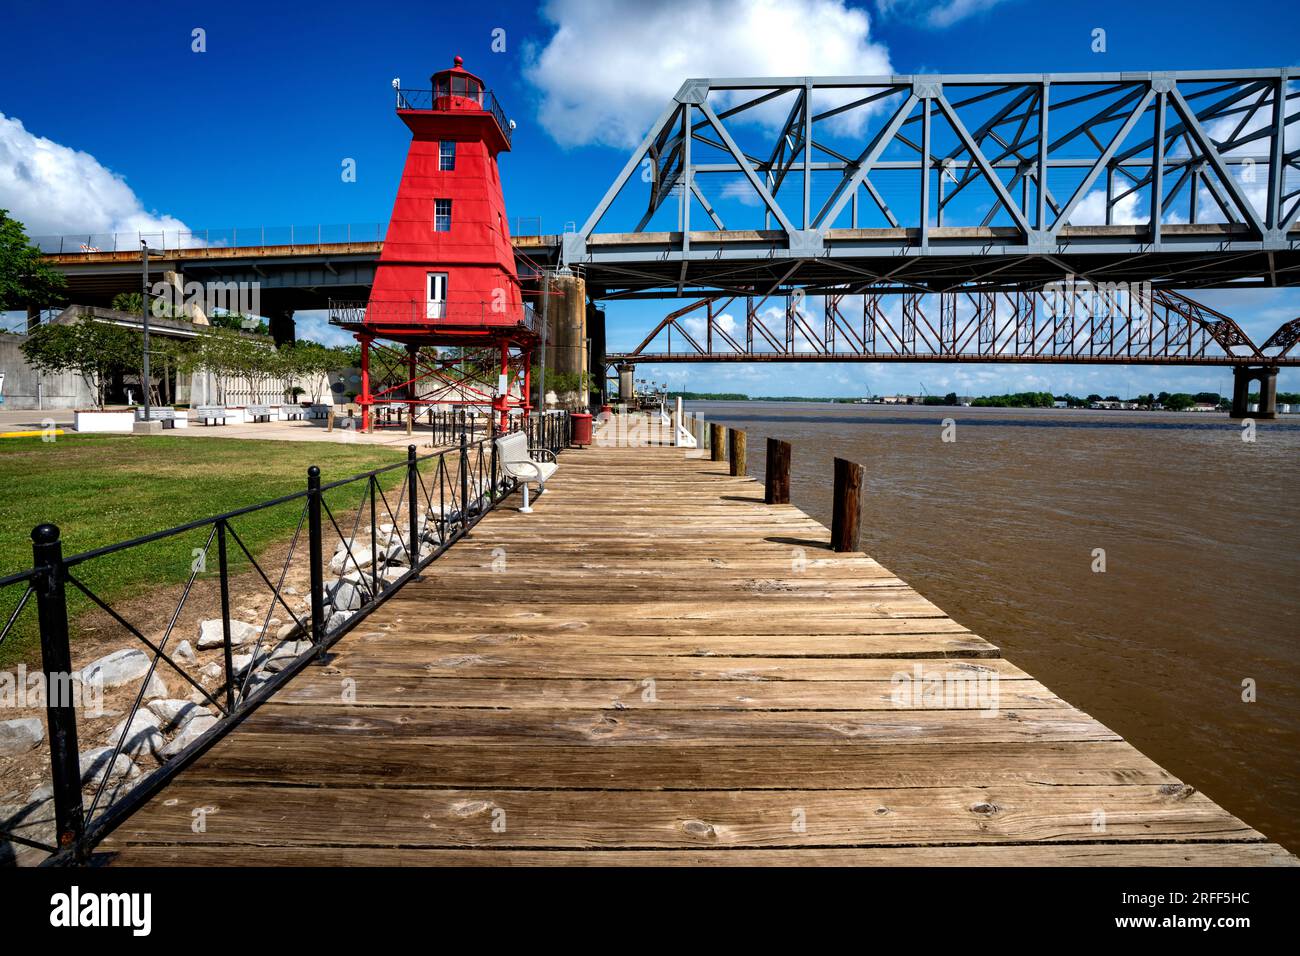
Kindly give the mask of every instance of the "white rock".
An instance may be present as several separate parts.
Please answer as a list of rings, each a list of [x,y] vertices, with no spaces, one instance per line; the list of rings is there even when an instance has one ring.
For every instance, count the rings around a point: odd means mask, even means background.
[[[197,645],[199,649],[208,649],[220,647],[224,644],[222,621],[219,619],[201,621]],[[230,623],[231,639],[232,646],[239,646],[249,640],[255,640],[260,633],[260,628],[253,624],[232,619]]]
[[[156,670],[150,679],[144,693],[144,699],[149,700],[160,698],[166,698],[169,694],[169,689]]]
[[[15,756],[28,752],[40,744],[44,738],[44,725],[40,718],[30,717],[0,721],[0,756]]]
[[[165,760],[173,758],[197,739],[217,722],[217,718],[210,716],[195,716],[186,722],[181,728],[173,740],[164,747],[160,755]]]
[[[93,662],[81,671],[81,680],[86,683],[97,683],[106,688],[121,686],[141,677],[150,669],[150,657],[142,651],[135,649],[124,649],[112,653]]]
[[[333,573],[338,574],[346,568],[353,571],[369,566],[372,561],[371,548],[369,542],[357,542],[352,545],[350,552],[340,546],[331,561],[330,568]]]
[[[115,747],[125,731],[126,738],[122,745],[122,753],[135,757],[148,753],[158,754],[166,743],[159,729],[159,718],[149,710],[142,710],[137,712],[131,720],[129,727],[126,720],[121,721],[110,731],[105,740],[106,747]]]
[[[237,676],[242,678],[253,661],[253,654],[237,654],[232,656],[232,665]],[[257,656],[255,670],[259,669],[264,665],[268,658],[266,652],[262,651]]]
[[[340,581],[327,589],[327,597],[337,611],[351,611],[361,608],[361,592],[349,581]]]
[[[131,776],[138,772],[136,767],[125,753],[119,754],[110,771],[109,762],[113,752],[113,747],[99,747],[80,753],[80,769],[83,785],[98,785],[107,775],[111,781]]]
[[[283,595],[290,596],[296,596],[299,592],[295,587],[291,586],[287,586],[282,589]]]
[[[188,700],[180,699],[153,700],[147,705],[149,710],[159,719],[161,730],[171,730],[179,727],[195,716],[212,716],[211,711],[206,708]]]
[[[188,640],[180,642],[172,656],[174,660],[183,663],[197,663],[197,657],[191,644]]]
[[[277,632],[276,637],[277,641],[283,641],[296,635],[299,630],[299,625],[291,621],[282,626]]]
[[[215,679],[222,677],[224,673],[224,668],[222,664],[216,662],[212,662],[205,666],[200,672],[201,676],[206,678]]]

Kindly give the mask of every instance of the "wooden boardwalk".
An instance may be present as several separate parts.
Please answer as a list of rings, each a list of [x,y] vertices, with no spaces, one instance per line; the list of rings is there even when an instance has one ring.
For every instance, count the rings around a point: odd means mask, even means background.
[[[531,516],[502,508],[345,637],[328,665],[309,668],[124,824],[100,849],[116,863],[229,865],[755,863],[869,865],[1292,864],[1291,856],[1046,688],[864,554],[836,555],[826,549],[827,530],[793,506],[764,506],[761,485],[671,448],[592,448],[563,454],[559,473]],[[900,708],[901,690],[920,687],[919,676],[940,694]]]

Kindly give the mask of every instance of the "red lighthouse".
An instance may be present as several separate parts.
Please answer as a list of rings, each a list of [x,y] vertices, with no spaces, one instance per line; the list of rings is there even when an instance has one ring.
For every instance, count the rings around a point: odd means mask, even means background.
[[[528,371],[537,333],[533,313],[523,304],[498,170],[497,155],[510,149],[511,126],[494,96],[456,57],[452,68],[433,74],[430,91],[397,90],[397,113],[413,135],[366,309],[336,309],[335,320],[356,334],[362,350],[362,390],[359,397],[365,430],[371,427],[373,406],[386,403],[408,404],[413,414],[417,403],[492,406],[503,426],[511,406],[528,407]],[[458,354],[442,357],[419,351],[432,346],[459,346]],[[517,372],[518,396],[509,389],[512,370]],[[464,349],[487,350],[470,357]]]

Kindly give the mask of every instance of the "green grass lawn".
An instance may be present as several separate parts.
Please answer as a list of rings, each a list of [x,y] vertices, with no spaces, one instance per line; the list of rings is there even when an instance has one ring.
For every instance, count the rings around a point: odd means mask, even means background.
[[[307,467],[319,465],[324,483],[404,460],[405,450],[379,446],[239,439],[71,435],[47,444],[38,438],[0,440],[0,576],[32,567],[31,529],[46,521],[60,527],[65,555],[90,550],[305,489]],[[204,545],[208,531],[204,529],[90,561],[75,573],[106,602],[137,593],[148,585],[182,583],[190,571],[192,549]],[[300,501],[240,517],[232,526],[254,554],[293,535],[303,509]],[[21,660],[34,662],[39,656],[34,600],[0,650],[0,667]],[[0,628],[7,621],[25,586],[13,585],[0,591]],[[351,500],[353,508],[365,484],[360,483],[326,497],[338,515]],[[69,586],[69,609],[73,616],[91,607],[89,600]],[[400,485],[405,470],[396,468],[381,479],[385,488]],[[231,541],[232,568],[240,565],[237,546]],[[208,556],[208,569],[216,568],[216,544]]]

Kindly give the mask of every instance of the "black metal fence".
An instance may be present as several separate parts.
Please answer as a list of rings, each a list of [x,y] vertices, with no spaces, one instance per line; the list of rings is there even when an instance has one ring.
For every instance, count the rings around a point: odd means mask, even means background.
[[[308,468],[306,486],[302,491],[73,556],[64,556],[58,527],[44,523],[33,530],[33,568],[0,579],[0,591],[20,591],[0,630],[0,644],[35,611],[40,642],[50,773],[43,828],[23,814],[0,819],[0,843],[48,853],[47,863],[79,863],[112,830],[305,667],[309,665],[397,589],[423,571],[516,488],[500,469],[492,434],[473,441],[463,432],[456,447],[421,456],[411,444],[406,461],[324,484],[317,467]],[[68,606],[68,595],[80,595],[79,603],[109,620],[149,651],[148,666],[127,705],[116,742],[92,751],[78,744],[79,710],[92,675],[73,669],[70,631],[80,625]],[[202,541],[164,628],[157,636],[103,599],[84,569],[144,547],[189,535]],[[159,667],[171,677],[179,676],[194,703],[216,718],[144,778],[115,780],[120,757],[134,746],[130,737]],[[219,610],[220,634],[206,645],[213,659],[202,672],[191,648],[181,661],[176,628],[200,589]],[[274,566],[240,535],[280,507],[297,517],[284,559]],[[512,430],[527,429],[531,447],[559,452],[568,445],[568,414],[548,413],[515,419]],[[232,613],[234,571],[243,587],[251,581],[270,604],[253,625]],[[305,562],[307,596],[287,584],[293,569],[301,580]],[[276,612],[289,619],[276,630]],[[207,569],[215,548],[215,574]]]

